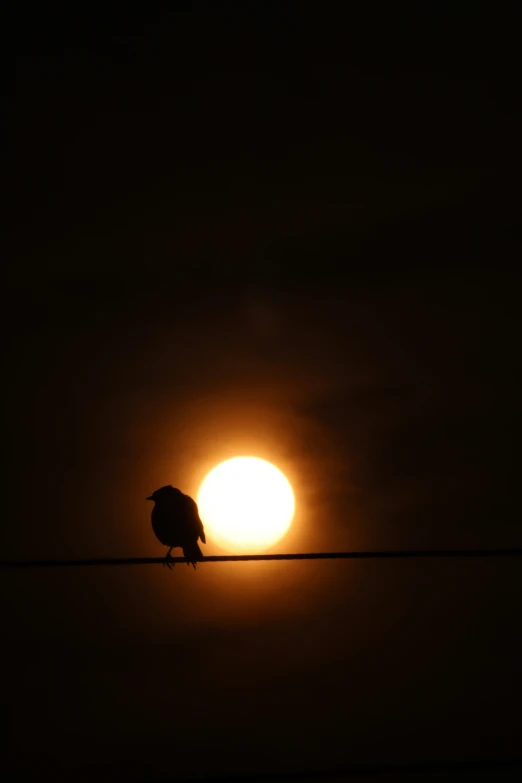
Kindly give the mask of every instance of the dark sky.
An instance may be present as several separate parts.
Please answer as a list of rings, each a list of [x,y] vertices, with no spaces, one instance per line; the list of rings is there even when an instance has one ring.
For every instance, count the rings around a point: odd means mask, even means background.
[[[299,4],[178,2],[172,11],[80,16],[79,10],[14,18],[6,25],[12,77],[7,88],[8,241],[4,313],[8,474],[0,559],[157,556],[165,552],[152,533],[146,495],[168,482],[194,495],[208,469],[227,457],[249,453],[275,462],[289,476],[296,494],[296,522],[274,551],[522,546],[520,477],[520,143],[522,128],[513,20],[435,16],[354,18],[325,3],[306,11]],[[2,573],[4,684],[9,727],[3,761],[13,777],[50,771],[56,778],[161,779],[331,769],[353,764],[506,758],[520,751],[522,575],[519,560],[210,564],[168,571],[157,566]],[[222,553],[209,541],[204,553]]]

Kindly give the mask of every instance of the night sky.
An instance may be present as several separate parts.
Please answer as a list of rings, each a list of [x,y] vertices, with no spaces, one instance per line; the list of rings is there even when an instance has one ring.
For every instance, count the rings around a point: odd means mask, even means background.
[[[177,2],[172,10],[80,15],[78,10],[15,17],[6,25],[11,68],[4,108],[7,116],[7,282],[3,292],[7,475],[0,559],[160,556],[166,552],[151,532],[148,494],[167,483],[194,496],[208,470],[226,458],[247,453],[273,462],[287,474],[297,496],[294,525],[272,552],[522,546],[520,471],[521,285],[520,189],[522,124],[513,19],[378,16],[361,20],[319,3],[314,13],[298,4]],[[1,760],[11,779],[50,772],[57,779],[160,779],[324,770],[359,765],[512,758],[521,752],[522,571],[519,559],[210,563],[168,571],[159,565],[2,571],[3,712],[10,719]],[[209,540],[204,554],[224,554]]]

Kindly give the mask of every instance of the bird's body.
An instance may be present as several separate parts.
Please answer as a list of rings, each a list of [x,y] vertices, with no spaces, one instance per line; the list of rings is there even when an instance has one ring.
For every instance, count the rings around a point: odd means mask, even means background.
[[[204,530],[196,502],[189,496],[184,494],[178,489],[168,485],[157,490],[147,499],[155,502],[151,517],[153,531],[160,542],[170,548],[165,559],[168,565],[172,548],[181,547],[188,563],[192,563],[194,567],[196,562],[202,558],[203,554],[198,544],[198,539],[206,543]]]

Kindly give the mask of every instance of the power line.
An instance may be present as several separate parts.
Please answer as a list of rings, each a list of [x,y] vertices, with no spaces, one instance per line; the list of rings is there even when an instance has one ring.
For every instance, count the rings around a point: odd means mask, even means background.
[[[432,774],[484,772],[488,770],[496,772],[522,769],[522,758],[512,759],[487,759],[482,761],[432,762],[405,764],[386,764],[352,765],[336,769],[319,770],[295,772],[249,774],[221,777],[192,778],[184,780],[177,779],[175,783],[270,783],[274,781],[283,781],[287,782],[310,779],[341,779],[349,777],[359,777],[406,774],[410,780],[409,774],[430,774],[430,780]]]
[[[503,548],[499,549],[465,549],[443,550],[393,550],[371,551],[329,552],[274,554],[217,555],[205,556],[198,562],[204,563],[225,562],[315,560],[398,559],[435,558],[467,558],[522,557],[522,548]],[[125,558],[56,559],[0,561],[0,569],[98,566],[156,565],[165,563],[165,557],[130,557]],[[169,558],[169,564],[188,563],[185,557]]]

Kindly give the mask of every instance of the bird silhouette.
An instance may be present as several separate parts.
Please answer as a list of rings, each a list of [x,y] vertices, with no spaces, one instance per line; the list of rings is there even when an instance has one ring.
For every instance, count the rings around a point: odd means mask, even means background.
[[[196,562],[202,559],[203,554],[198,544],[198,539],[206,543],[205,533],[196,502],[189,496],[184,494],[178,489],[168,485],[158,489],[145,499],[155,501],[151,516],[152,527],[156,536],[161,543],[169,547],[164,563],[171,569],[171,550],[176,547],[181,547],[188,564],[191,563],[196,569]]]

